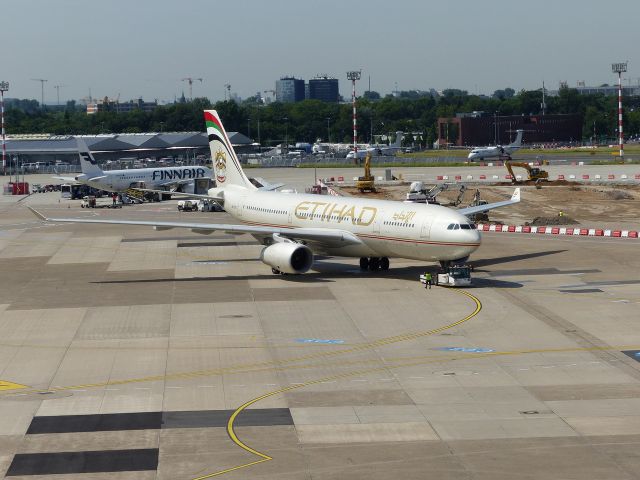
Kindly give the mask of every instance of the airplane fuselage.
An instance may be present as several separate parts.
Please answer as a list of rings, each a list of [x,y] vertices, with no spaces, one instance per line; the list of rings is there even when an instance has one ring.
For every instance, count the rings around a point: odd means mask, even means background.
[[[93,180],[94,176],[83,174],[77,176],[76,181],[89,185],[95,188],[109,191],[124,192],[133,184],[144,183],[146,188],[154,189],[173,182],[178,183],[182,183],[201,178],[211,178],[211,172],[209,168],[200,166],[191,166],[187,167],[173,167],[151,168],[103,171],[99,178]]]
[[[506,156],[510,156],[521,147],[505,147],[497,146],[495,147],[477,148],[472,150],[468,155],[468,159],[473,160],[480,160],[486,158],[490,158]]]
[[[361,257],[373,256],[382,257],[398,257],[429,261],[447,261],[465,259],[480,246],[480,235],[468,218],[448,208],[437,205],[417,204],[352,197],[340,197],[305,194],[289,194],[227,187],[224,191],[225,210],[238,220],[248,225],[284,228],[311,228],[344,230],[353,234],[363,243],[332,248],[313,246],[315,252],[338,256]]]

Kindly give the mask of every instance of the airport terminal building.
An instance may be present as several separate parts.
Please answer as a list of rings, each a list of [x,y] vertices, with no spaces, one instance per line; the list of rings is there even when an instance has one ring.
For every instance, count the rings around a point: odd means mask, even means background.
[[[582,131],[583,117],[578,114],[517,115],[501,116],[496,116],[482,112],[473,112],[469,113],[458,113],[455,118],[438,118],[438,144],[444,147],[448,144],[452,146],[469,147],[482,145],[507,144],[511,142],[519,128],[524,130],[524,143],[528,144],[566,142],[574,142],[582,140]]]
[[[198,132],[176,132],[170,133],[110,134],[81,136],[95,157],[100,162],[110,160],[114,161],[123,158],[132,158],[137,159],[148,158],[159,159],[165,157],[185,159],[193,159],[199,155],[210,156],[208,141],[206,133]],[[34,136],[14,136],[7,139],[8,163],[18,157],[20,164],[40,162],[49,163],[63,162],[71,164],[78,164],[78,148],[75,136],[32,135]],[[250,138],[238,132],[228,132],[231,142],[238,153],[252,153],[255,145]]]

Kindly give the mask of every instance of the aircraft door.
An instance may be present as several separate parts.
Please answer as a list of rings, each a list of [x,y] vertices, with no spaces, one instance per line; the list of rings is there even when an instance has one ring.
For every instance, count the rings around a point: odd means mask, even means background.
[[[377,213],[374,219],[373,226],[373,233],[378,234],[380,234],[380,223],[379,219],[384,217],[383,216],[383,211],[380,209]]]
[[[432,223],[432,218],[428,218],[424,219],[422,224],[420,236],[422,238],[429,238],[430,236],[430,231]]]

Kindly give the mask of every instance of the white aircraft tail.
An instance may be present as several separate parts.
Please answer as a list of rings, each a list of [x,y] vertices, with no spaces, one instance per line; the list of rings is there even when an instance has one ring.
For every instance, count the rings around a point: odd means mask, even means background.
[[[229,185],[234,185],[243,187],[249,189],[256,189],[243,172],[240,163],[230,142],[219,116],[215,110],[205,110],[204,113],[205,120],[217,187],[222,188]]]
[[[520,130],[517,130],[517,135],[515,141],[508,145],[510,147],[521,147],[522,143],[523,134],[523,130],[522,129],[518,129]]]
[[[399,131],[397,132],[396,133],[396,137],[394,143],[390,144],[389,147],[392,148],[401,148],[401,143],[403,139],[404,135],[403,132]]]
[[[96,161],[90,151],[85,141],[81,138],[76,138],[77,145],[80,161],[81,171],[89,178],[103,176],[103,171],[98,165]]]

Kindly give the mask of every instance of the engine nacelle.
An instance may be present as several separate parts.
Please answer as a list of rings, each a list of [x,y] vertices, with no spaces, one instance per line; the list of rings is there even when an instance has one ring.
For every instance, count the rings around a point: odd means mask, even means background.
[[[309,248],[301,244],[285,242],[279,242],[266,247],[261,253],[260,257],[261,261],[282,273],[299,274],[307,272],[311,267],[313,263],[313,253]]]

